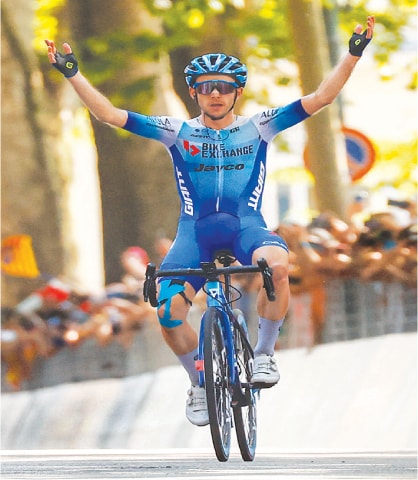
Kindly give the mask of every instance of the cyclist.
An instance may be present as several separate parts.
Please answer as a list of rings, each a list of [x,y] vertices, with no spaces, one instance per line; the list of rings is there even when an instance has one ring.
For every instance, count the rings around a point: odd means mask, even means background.
[[[214,251],[229,248],[242,264],[256,263],[257,258],[264,257],[272,268],[277,300],[269,303],[263,290],[258,295],[257,306],[259,317],[258,339],[255,348],[254,373],[252,381],[270,386],[276,384],[280,377],[274,357],[274,347],[288,307],[289,297],[288,268],[288,248],[283,239],[267,229],[260,211],[266,171],[266,153],[269,144],[279,132],[304,120],[332,102],[346,83],[373,34],[374,17],[369,15],[364,33],[361,25],[357,25],[349,43],[349,51],[316,91],[284,107],[268,109],[251,117],[238,116],[234,112],[235,103],[241,96],[247,80],[247,68],[238,58],[220,53],[209,53],[192,59],[184,71],[190,94],[201,109],[200,115],[188,121],[166,116],[148,116],[117,108],[93,86],[79,71],[77,61],[68,43],[63,44],[64,53],[58,52],[53,41],[46,40],[49,61],[66,77],[82,101],[98,120],[163,143],[170,154],[182,206],[175,241],[161,265],[162,269],[198,267],[201,261],[211,261]],[[191,384],[186,405],[186,416],[194,425],[205,425],[209,422],[204,388],[198,387],[198,373],[195,367],[198,342],[197,334],[186,319],[193,298],[202,286],[201,278],[166,278],[160,281],[158,315],[164,339],[187,371]]]

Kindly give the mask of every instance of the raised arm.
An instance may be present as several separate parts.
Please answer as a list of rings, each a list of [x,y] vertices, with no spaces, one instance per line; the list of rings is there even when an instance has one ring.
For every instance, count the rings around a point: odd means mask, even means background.
[[[362,33],[362,25],[357,25],[349,43],[349,51],[326,79],[322,81],[317,90],[313,93],[303,97],[301,101],[303,107],[308,114],[312,115],[318,112],[319,110],[333,102],[344,86],[349,78],[355,66],[359,60],[365,48],[372,38],[375,22],[374,15],[367,18],[367,29]]]
[[[51,64],[64,75],[71,84],[81,100],[95,117],[100,121],[116,127],[123,127],[126,123],[128,116],[127,111],[122,109],[117,108],[102,94],[95,88],[91,84],[79,71],[77,61],[69,44],[64,42],[63,46],[64,54],[57,51],[54,42],[45,39],[48,50],[48,58]]]

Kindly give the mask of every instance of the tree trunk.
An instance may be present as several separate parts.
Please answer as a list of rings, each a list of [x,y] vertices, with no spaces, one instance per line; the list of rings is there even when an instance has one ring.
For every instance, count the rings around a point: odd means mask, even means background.
[[[100,123],[93,119],[92,123],[98,152],[103,216],[103,227],[106,282],[118,281],[122,272],[119,257],[124,248],[133,245],[139,245],[147,249],[152,259],[155,240],[160,235],[174,237],[179,208],[172,170],[166,150],[158,143],[132,135],[122,136],[118,131]],[[123,31],[128,35],[137,33],[144,28],[149,28],[155,20],[149,18],[139,2],[135,0],[72,0],[68,5],[68,14],[72,20],[72,32],[74,48],[78,56],[81,70],[88,64],[90,55],[84,46],[89,37],[106,35],[112,32]],[[111,81],[96,85],[108,98],[118,93],[126,85],[127,79],[138,78],[152,74],[157,77],[168,74],[157,64],[139,63],[132,60],[124,71],[117,72]],[[159,95],[158,102],[154,102],[151,108],[155,114],[168,114],[163,95]],[[116,105],[122,108],[135,110],[135,106]]]
[[[2,45],[2,136],[2,238],[17,234],[27,234],[31,235],[38,266],[42,273],[56,275],[62,273],[63,263],[63,250],[59,210],[59,183],[53,168],[52,151],[47,147],[48,140],[42,127],[49,108],[40,83],[39,67],[32,52],[34,14],[32,3],[24,0],[4,0],[1,5]],[[2,306],[13,306],[39,285],[40,280],[32,280],[4,275],[2,283]],[[54,136],[54,125],[50,125],[48,135]]]
[[[315,178],[315,185],[316,207],[321,211],[332,211],[344,219],[346,216],[346,191],[349,181],[349,177],[344,144],[341,132],[341,126],[335,106],[331,106],[323,110],[305,122],[308,136],[308,155],[310,168]],[[288,2],[289,17],[295,45],[296,58],[299,66],[302,90],[304,95],[311,93],[316,90],[323,78],[330,71],[329,55],[322,15],[320,1],[293,0]]]

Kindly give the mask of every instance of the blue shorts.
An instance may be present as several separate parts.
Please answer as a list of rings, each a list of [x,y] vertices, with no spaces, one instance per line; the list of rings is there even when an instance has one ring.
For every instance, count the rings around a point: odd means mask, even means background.
[[[224,213],[214,213],[196,221],[180,220],[176,237],[170,250],[161,265],[160,269],[191,268],[199,268],[201,262],[213,261],[215,252],[222,249],[230,250],[236,259],[243,265],[252,265],[252,252],[263,246],[276,246],[282,248],[288,252],[287,244],[281,237],[267,229],[261,217],[255,216],[240,218]],[[185,280],[197,291],[203,286],[205,280],[200,277],[187,277],[179,276],[173,278]],[[167,279],[172,277],[163,277]]]

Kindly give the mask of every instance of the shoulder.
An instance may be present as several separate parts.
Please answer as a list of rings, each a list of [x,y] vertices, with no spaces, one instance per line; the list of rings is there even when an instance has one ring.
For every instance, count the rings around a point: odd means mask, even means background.
[[[252,121],[256,124],[259,129],[261,134],[265,134],[267,138],[271,138],[271,135],[275,135],[280,132],[304,120],[310,116],[305,110],[300,99],[283,106],[274,107],[260,112],[251,117]]]
[[[128,117],[124,129],[136,134],[162,140],[165,138],[171,138],[176,136],[184,123],[184,120],[169,116],[159,115],[146,115],[136,112],[128,111]]]

